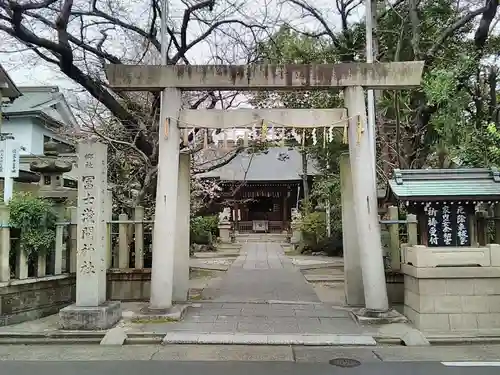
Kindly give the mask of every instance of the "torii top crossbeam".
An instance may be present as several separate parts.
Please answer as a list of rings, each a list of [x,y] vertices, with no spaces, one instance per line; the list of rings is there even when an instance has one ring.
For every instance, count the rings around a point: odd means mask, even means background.
[[[424,61],[377,63],[370,64],[366,63],[321,64],[313,65],[240,65],[236,66],[224,65],[195,65],[191,66],[177,65],[173,66],[147,65],[106,65],[106,75],[112,88],[118,91],[160,91],[168,87],[174,87],[188,91],[209,90],[207,89],[244,91],[255,90],[325,89],[336,87],[362,86],[366,88],[381,89],[399,89],[419,86],[424,65]]]

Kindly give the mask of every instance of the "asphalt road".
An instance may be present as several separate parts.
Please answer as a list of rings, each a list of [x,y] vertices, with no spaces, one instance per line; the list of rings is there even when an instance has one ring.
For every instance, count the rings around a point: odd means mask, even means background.
[[[324,363],[257,362],[207,362],[145,361],[77,361],[73,362],[29,361],[3,361],[0,366],[0,375],[53,375],[59,373],[77,375],[132,375],[157,374],[180,375],[192,374],[215,375],[304,375],[402,375],[495,375],[499,373],[500,368],[492,366],[466,367],[449,367],[437,362],[419,362],[365,363],[353,368],[341,368]]]

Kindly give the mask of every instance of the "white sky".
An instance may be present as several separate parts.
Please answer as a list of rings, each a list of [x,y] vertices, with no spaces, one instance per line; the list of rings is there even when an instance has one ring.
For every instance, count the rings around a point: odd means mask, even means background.
[[[64,89],[79,89],[74,83],[58,71],[58,67],[54,67],[40,59],[30,52],[15,52],[20,46],[2,44],[0,48],[0,62],[8,72],[17,85],[57,85]],[[295,25],[311,29],[320,29],[319,25],[310,19],[304,19],[296,6],[282,5],[280,0],[254,0],[250,1],[240,0],[231,0],[232,3],[239,2],[243,4],[242,15],[236,15],[225,12],[228,7],[227,0],[218,0],[219,7],[218,12],[214,11],[213,14],[227,13],[227,18],[237,18],[250,22],[253,18],[260,21],[267,19],[269,23],[274,24],[274,19],[279,17],[288,21],[292,21]],[[223,43],[224,35],[215,32],[209,42],[198,45],[192,49],[188,55],[192,63],[202,64],[207,63],[215,63],[212,56],[221,51],[213,51],[213,43]],[[137,22],[148,18],[149,9],[147,0],[117,0],[126,10],[122,13],[132,20],[135,14],[138,18]],[[309,0],[309,3],[316,6],[334,29],[337,22],[335,13],[328,7],[332,7],[334,2],[330,0]],[[170,22],[180,24],[184,7],[179,0],[171,0],[170,13]],[[190,25],[189,33],[191,34],[191,39],[199,35],[200,29],[194,20]],[[81,0],[84,9],[89,0]],[[116,44],[117,49],[121,49],[119,40]],[[240,55],[239,51],[233,51],[233,55]],[[5,35],[0,32],[3,40]],[[230,49],[223,52],[231,53]],[[361,6],[358,12],[363,11]]]

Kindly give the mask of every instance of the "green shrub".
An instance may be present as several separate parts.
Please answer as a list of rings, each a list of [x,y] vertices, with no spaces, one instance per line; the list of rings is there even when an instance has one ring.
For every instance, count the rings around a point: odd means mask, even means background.
[[[336,234],[332,234],[332,236],[321,239],[316,245],[310,246],[303,251],[318,252],[324,252],[328,256],[336,256],[340,257],[343,256],[343,248],[342,235]]]
[[[11,228],[19,230],[19,244],[21,251],[25,252],[29,259],[35,259],[38,254],[48,254],[54,250],[55,244],[55,232],[57,217],[56,213],[51,202],[46,199],[36,197],[29,193],[21,193],[15,195],[8,205],[10,213],[9,223]]]
[[[198,216],[191,218],[190,229],[190,242],[192,243],[208,245],[213,243],[213,239],[218,236],[218,216]]]
[[[317,246],[317,244],[324,239],[326,235],[326,231],[325,212],[309,212],[311,213],[302,214],[302,218],[298,228],[302,231],[303,244],[304,248],[309,248]]]

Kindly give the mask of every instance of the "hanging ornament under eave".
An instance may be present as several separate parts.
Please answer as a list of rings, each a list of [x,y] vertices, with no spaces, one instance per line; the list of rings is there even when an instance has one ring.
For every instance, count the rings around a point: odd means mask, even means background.
[[[203,149],[208,149],[208,129],[204,129],[204,136],[203,145]]]
[[[326,148],[326,137],[327,139],[326,127],[323,127],[323,148]]]
[[[264,142],[266,141],[268,133],[268,125],[262,121],[261,128],[261,141]]]
[[[312,142],[314,146],[317,144],[317,141],[316,128],[313,128],[311,136],[312,138]]]
[[[333,142],[334,136],[333,132],[334,128],[333,126],[330,126],[328,130],[328,140],[329,142]]]
[[[254,140],[258,139],[257,138],[257,129],[256,124],[254,124],[252,125],[252,129],[251,138]]]
[[[282,126],[281,133],[281,145],[284,147],[286,143],[286,129],[283,127]]]

